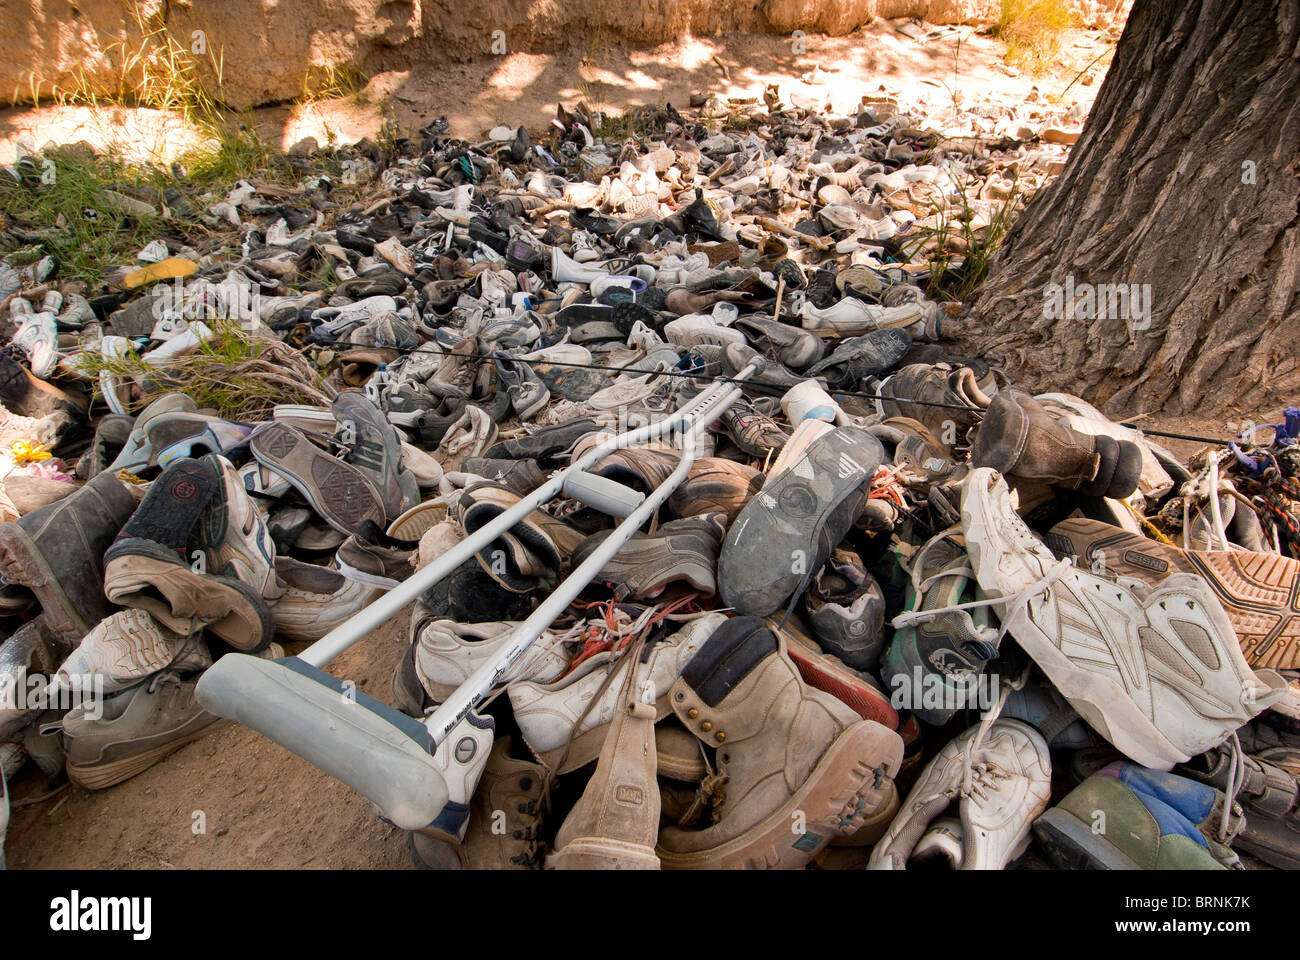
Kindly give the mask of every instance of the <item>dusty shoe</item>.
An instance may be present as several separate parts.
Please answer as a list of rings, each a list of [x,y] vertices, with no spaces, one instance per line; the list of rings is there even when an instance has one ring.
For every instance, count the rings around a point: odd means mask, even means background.
[[[990,404],[979,427],[971,451],[971,466],[993,468],[1006,475],[1021,479],[1038,481],[1091,496],[1124,498],[1136,491],[1142,468],[1142,451],[1135,443],[1100,434],[1088,434],[1077,432],[1051,416],[1033,397],[1021,391],[1009,389],[999,393]]]
[[[258,429],[251,437],[250,448],[257,460],[293,484],[322,518],[345,535],[350,535],[366,518],[384,524],[385,506],[373,483],[357,468],[325,453],[299,431],[283,423],[270,423]]]
[[[483,570],[510,591],[526,593],[540,587],[553,586],[568,567],[569,561],[584,538],[580,531],[536,508],[509,530],[477,552],[476,556]],[[472,534],[518,502],[522,498],[507,489],[491,483],[472,484],[463,491],[457,507],[458,517],[466,534]]]
[[[877,410],[886,417],[907,417],[921,422],[945,443],[954,444],[963,441],[966,431],[980,422],[992,399],[978,384],[974,370],[965,365],[943,362],[935,364],[919,363],[905,366],[879,384]]]
[[[220,576],[237,579],[251,587],[267,602],[276,601],[282,591],[275,574],[275,547],[265,520],[256,504],[246,491],[240,474],[228,460],[218,455],[209,454],[202,459],[222,480],[195,528],[195,546],[205,554],[207,572]]]
[[[835,550],[814,577],[805,598],[805,612],[814,637],[820,647],[855,670],[873,670],[880,657],[884,645],[883,628],[885,598],[878,583],[866,570],[856,552],[846,548]]]
[[[83,421],[90,402],[79,393],[62,389],[35,376],[15,358],[4,353],[0,358],[0,400],[7,409],[22,416],[39,418],[62,413],[74,422]]]
[[[92,629],[60,667],[52,683],[53,688],[98,695],[119,692],[165,669],[172,669],[180,673],[195,673],[212,665],[212,657],[200,635],[183,636],[159,624],[144,610],[123,610],[112,614]]]
[[[1173,572],[1152,586],[1127,578],[1110,579],[1058,559],[1017,515],[1005,481],[995,471],[983,468],[972,471],[964,484],[961,507],[966,546],[979,585],[990,599],[1001,623],[1090,726],[1136,762],[1155,769],[1167,769],[1223,742],[1233,731],[1286,694],[1286,682],[1272,670],[1253,671],[1242,656],[1232,624],[1205,579]]]
[[[207,573],[206,551],[190,549],[200,516],[222,489],[223,479],[213,460],[200,461],[183,459],[172,464],[151,486],[143,501],[104,554],[103,593],[115,604],[147,610],[157,622],[180,634],[189,635],[205,627],[237,649],[250,652],[267,647],[273,635],[273,623],[264,598],[257,589],[236,578]]]
[[[397,539],[388,535],[371,520],[367,520],[338,548],[336,562],[340,573],[348,579],[372,586],[391,589],[407,578],[414,571],[413,560],[419,545],[418,541]]]
[[[513,621],[462,623],[437,617],[421,604],[417,604],[412,615],[410,634],[413,655],[412,663],[417,680],[435,702],[443,702],[481,666],[497,654],[520,624]],[[540,683],[548,683],[559,678],[570,664],[562,647],[549,632],[544,632],[523,655],[498,681],[502,685],[523,680],[535,680]]]
[[[453,851],[465,838],[471,814],[470,804],[486,765],[495,734],[495,722],[491,716],[483,716],[471,710],[450,730],[434,752],[434,762],[447,786],[448,801],[433,823],[412,835],[411,850],[417,866],[427,866],[434,869],[458,868],[459,856],[439,857],[438,842]]]
[[[1000,870],[1023,853],[1028,846],[1032,824],[1050,803],[1051,765],[1046,741],[1036,729],[1018,720],[997,719],[985,730],[978,723],[947,744],[927,766],[880,843],[874,848],[869,864],[870,869],[903,870],[930,822],[955,800],[959,803],[962,838],[961,870]]]
[[[1300,669],[1300,561],[1274,554],[1245,551],[1185,551],[1096,520],[1075,517],[1054,525],[1045,541],[1059,556],[1076,556],[1084,568],[1138,579],[1154,585],[1170,573],[1193,574],[1205,579],[1222,605],[1236,632],[1242,652],[1250,665],[1288,670]]]
[[[1222,791],[1233,790],[1245,816],[1245,823],[1231,845],[1257,857],[1275,868],[1292,870],[1300,868],[1300,782],[1294,772],[1300,760],[1300,751],[1286,747],[1274,748],[1257,755],[1241,757],[1243,767],[1233,776],[1232,767],[1236,760],[1235,751],[1226,746],[1221,746],[1175,769],[1178,774],[1210,785]]]
[[[808,583],[850,528],[865,503],[871,481],[885,458],[879,441],[856,426],[831,429],[797,448],[794,437],[773,467],[762,490],[751,499],[733,523],[722,546],[718,570],[719,589],[724,603],[745,615],[764,616],[775,612],[801,585]],[[816,421],[805,421],[808,432],[823,425]]]
[[[348,451],[347,461],[366,476],[380,495],[387,520],[395,519],[409,504],[405,504],[399,476],[401,468],[401,449],[398,434],[375,404],[361,393],[341,393],[333,404],[332,411],[338,424],[336,435]]]
[[[779,649],[777,638],[757,619],[738,616],[717,629],[672,686],[669,697],[675,716],[701,741],[716,750],[718,775],[723,776],[722,799],[713,806],[714,824],[697,831],[669,825],[661,829],[658,851],[664,869],[798,868],[807,864],[833,837],[856,832],[889,796],[889,787],[903,760],[902,738],[879,724],[864,720],[837,699],[805,685],[788,657]],[[796,812],[802,814],[803,833],[790,831]]]
[[[702,596],[711,596],[717,591],[714,575],[720,542],[726,530],[726,520],[723,514],[708,514],[664,523],[654,534],[635,533],[601,569],[594,579],[611,584],[616,599],[653,600],[673,583],[683,583]],[[572,556],[573,567],[579,565],[605,540],[610,532],[602,532],[587,538]]]
[[[958,710],[978,707],[979,680],[986,664],[997,656],[998,631],[991,626],[988,608],[952,609],[958,605],[985,599],[974,578],[960,533],[948,532],[931,539],[912,557],[910,578],[906,590],[906,611],[894,620],[895,633],[883,659],[881,674],[890,689],[895,707],[912,711],[922,721],[936,726],[948,722]]]
[[[0,573],[7,583],[30,588],[41,605],[49,631],[71,645],[79,642],[109,611],[103,591],[103,559],[105,551],[137,508],[136,498],[117,477],[102,473],[70,496],[35,511],[18,520],[0,524]]]
[[[595,770],[582,795],[557,832],[553,852],[546,857],[546,869],[659,869],[659,859],[655,852],[660,816],[660,795],[656,781],[657,761],[655,730],[656,708],[640,698],[638,680],[641,644],[637,642],[622,663],[624,675],[614,717],[610,723]]]
[[[725,458],[707,457],[694,461],[687,477],[668,499],[667,506],[673,516],[683,518],[715,513],[724,515],[729,526],[745,504],[761,487],[765,478],[759,470]]]
[[[283,593],[271,604],[270,610],[276,634],[287,640],[314,642],[370,604],[380,593],[378,588],[343,577],[338,571],[314,564],[303,563],[288,557],[276,557],[275,568]]]
[[[203,710],[194,697],[195,679],[184,680],[174,671],[159,673],[149,681],[95,703],[94,712],[80,706],[68,711],[62,722],[69,779],[87,790],[99,790],[120,783],[142,772],[187,744],[230,722]]]
[[[743,453],[753,457],[761,458],[780,453],[790,435],[771,418],[759,412],[742,399],[720,415],[718,425]]]

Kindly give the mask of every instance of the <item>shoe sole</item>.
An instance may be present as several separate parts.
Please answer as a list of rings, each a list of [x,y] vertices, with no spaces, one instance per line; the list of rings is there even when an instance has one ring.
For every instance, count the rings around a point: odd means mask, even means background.
[[[1149,583],[1168,572],[1193,573],[1203,578],[1210,586],[1233,623],[1244,656],[1252,666],[1279,669],[1300,669],[1300,561],[1272,554],[1183,551],[1094,521],[1066,520],[1054,527],[1048,541],[1088,562],[1100,555],[1111,572],[1125,571]]]
[[[845,729],[825,753],[805,783],[781,807],[745,833],[710,850],[680,853],[657,847],[663,869],[801,869],[835,837],[853,833],[862,828],[881,803],[888,803],[891,792],[875,786],[879,769],[891,780],[901,766],[903,750],[901,737],[879,724],[862,720]],[[795,812],[802,814],[806,827],[802,835],[792,833],[791,826]]]
[[[131,756],[105,763],[77,765],[69,761],[66,765],[67,774],[74,783],[88,790],[101,790],[123,782],[137,775],[187,745],[215,731],[231,724],[230,720],[218,718],[200,729],[177,739]]]
[[[350,535],[368,518],[382,528],[385,524],[384,510],[379,495],[370,481],[357,469],[323,452],[302,434],[283,424],[273,423],[252,438],[250,447],[257,460],[287,479],[302,493],[320,516],[335,529]]]
[[[653,847],[604,837],[580,837],[566,844],[562,849],[547,855],[544,864],[545,870],[661,870],[661,863]]]
[[[58,575],[50,568],[33,540],[17,522],[0,524],[0,574],[7,583],[29,587],[43,611],[44,620],[51,633],[63,640],[76,644],[87,634],[92,626],[85,623],[67,593],[62,589]]]
[[[1143,870],[1138,863],[1093,833],[1090,827],[1083,824],[1070,814],[1053,808],[1044,814],[1033,824],[1033,833],[1053,863],[1059,868],[1071,870]]]
[[[717,576],[719,591],[725,604],[743,615],[769,616],[785,604],[810,572],[821,566],[855,519],[857,509],[866,501],[869,484],[885,457],[878,439],[856,428],[847,427],[823,433],[810,443],[802,456],[795,456],[794,446],[788,443],[781,457],[791,454],[789,467],[776,474],[776,467],[763,488],[745,506],[729,529],[720,551]],[[836,536],[828,536],[827,525],[835,517],[843,527]],[[845,517],[841,510],[856,500],[854,516]]]

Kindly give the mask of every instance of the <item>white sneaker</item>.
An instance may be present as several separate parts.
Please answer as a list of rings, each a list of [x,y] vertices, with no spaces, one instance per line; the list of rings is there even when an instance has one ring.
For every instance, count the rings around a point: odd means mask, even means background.
[[[571,771],[598,757],[606,728],[619,705],[620,682],[606,683],[609,668],[618,662],[609,652],[593,655],[565,678],[549,684],[537,678],[513,683],[507,688],[515,718],[527,744],[552,767],[567,748],[568,754],[556,773]],[[663,700],[684,667],[727,617],[722,613],[708,613],[687,623],[673,635],[654,645],[641,672],[641,700],[655,703],[659,718],[672,709]],[[590,702],[600,690],[600,698],[593,706]]]
[[[1242,655],[1232,624],[1205,579],[1189,574],[1170,574],[1156,588],[1129,578],[1110,578],[1075,567],[1070,559],[1059,560],[1017,515],[1005,479],[991,468],[974,469],[964,483],[961,507],[963,531],[976,578],[1002,624],[1086,722],[1135,762],[1164,771],[1224,742],[1236,729],[1286,694],[1287,681],[1271,670],[1252,671]]]
[[[142,355],[144,361],[155,366],[160,366],[196,351],[201,343],[211,339],[213,332],[207,325],[199,321],[192,321],[184,331],[173,336],[157,348]]]
[[[275,571],[283,594],[269,606],[277,635],[286,640],[314,642],[366,607],[382,593],[381,589],[344,578],[337,570],[281,556],[275,558]]]
[[[21,314],[21,324],[10,341],[27,355],[32,374],[41,379],[47,379],[53,372],[59,360],[57,322],[54,312],[42,312]]]
[[[976,724],[948,743],[926,767],[871,855],[867,868],[877,870],[905,869],[928,825],[956,799],[959,803],[961,831],[961,870],[1000,870],[1023,853],[1029,842],[1032,823],[1050,805],[1051,765],[1047,743],[1038,731],[1020,720],[998,719],[991,722],[981,737],[985,723]]]
[[[667,323],[663,329],[664,334],[670,344],[687,347],[705,345],[725,346],[731,343],[747,344],[747,339],[741,331],[718,323],[710,316],[702,314],[688,314]]]
[[[805,300],[799,311],[803,328],[821,336],[857,336],[876,329],[899,327],[906,329],[925,322],[927,313],[921,304],[911,304],[895,307],[885,307],[868,304],[850,296],[823,310]]]
[[[129,407],[131,382],[129,378],[114,374],[107,370],[101,370],[99,377],[101,393],[105,402],[114,414],[130,415]],[[121,336],[110,335],[103,337],[100,343],[100,354],[107,359],[128,356],[131,351],[130,341]]]
[[[461,624],[453,621],[422,617],[418,606],[412,622],[412,643],[416,645],[415,671],[422,684],[435,701],[443,702],[483,664],[494,656],[519,624],[511,621]],[[541,683],[548,683],[560,677],[568,667],[569,659],[561,644],[547,630],[497,682],[500,687],[522,678],[534,679]]]
[[[406,249],[396,237],[390,237],[386,240],[375,245],[374,249],[377,254],[399,271],[409,276],[413,275],[415,271],[415,261],[410,251]]]

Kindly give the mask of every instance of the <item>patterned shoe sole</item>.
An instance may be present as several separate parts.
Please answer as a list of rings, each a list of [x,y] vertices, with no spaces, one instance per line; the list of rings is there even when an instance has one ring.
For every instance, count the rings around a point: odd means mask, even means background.
[[[1063,555],[1077,555],[1082,566],[1103,565],[1105,570],[1155,583],[1172,573],[1191,573],[1204,578],[1220,601],[1235,628],[1244,657],[1252,666],[1279,669],[1300,669],[1300,561],[1268,553],[1183,551],[1097,521],[1071,518],[1054,526],[1047,544]]]
[[[350,534],[366,519],[373,520],[382,527],[385,523],[384,510],[373,484],[355,468],[323,452],[301,433],[284,424],[273,423],[260,431],[251,441],[251,449],[257,459],[287,479],[303,494],[322,517],[337,530]]]

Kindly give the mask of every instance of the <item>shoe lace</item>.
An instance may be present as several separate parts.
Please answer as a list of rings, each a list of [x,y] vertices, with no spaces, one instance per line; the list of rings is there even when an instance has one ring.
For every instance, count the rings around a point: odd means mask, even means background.
[[[1241,746],[1237,732],[1233,731],[1230,738],[1231,753],[1225,786],[1225,801],[1217,835],[1219,842],[1227,845],[1231,839],[1244,825],[1244,816],[1236,804],[1237,797],[1245,781],[1246,763],[1244,752]],[[1232,819],[1235,808],[1237,815],[1237,823],[1233,826]]]
[[[963,775],[959,796],[963,798],[973,797],[984,800],[987,796],[986,789],[1000,780],[1006,780],[1012,775],[994,762],[978,756],[989,731],[1000,715],[1011,692],[1022,689],[1028,681],[1030,668],[1026,667],[1014,680],[1003,682],[999,677],[999,693],[996,702],[982,717],[974,737],[967,741],[962,753]]]

